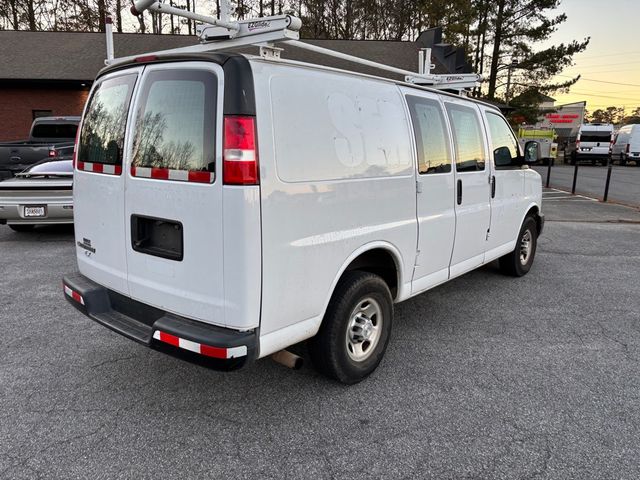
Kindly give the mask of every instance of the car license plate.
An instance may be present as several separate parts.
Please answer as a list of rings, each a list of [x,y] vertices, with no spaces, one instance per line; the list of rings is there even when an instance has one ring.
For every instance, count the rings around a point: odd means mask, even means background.
[[[44,217],[46,212],[45,211],[45,207],[43,206],[32,206],[28,207],[24,207],[24,216],[27,217]]]

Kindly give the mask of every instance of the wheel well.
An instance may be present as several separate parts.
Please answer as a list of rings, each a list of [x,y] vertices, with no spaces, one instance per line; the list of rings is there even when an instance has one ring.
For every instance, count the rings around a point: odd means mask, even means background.
[[[528,214],[524,217],[533,217],[536,222],[538,233],[538,234],[542,231],[542,226],[541,219],[539,215],[539,209],[537,206],[533,206],[527,213]]]
[[[387,250],[379,248],[365,252],[352,261],[344,271],[350,271],[357,270],[369,272],[378,275],[384,280],[388,287],[394,300],[398,291],[398,268],[395,260],[392,254]]]

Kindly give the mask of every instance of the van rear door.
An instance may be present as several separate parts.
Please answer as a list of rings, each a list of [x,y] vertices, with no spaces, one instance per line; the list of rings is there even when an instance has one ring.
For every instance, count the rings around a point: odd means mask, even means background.
[[[221,155],[221,141],[223,70],[219,65],[207,62],[175,62],[149,65],[144,70],[134,104],[135,121],[132,126],[128,149],[124,214],[129,292],[133,299],[179,315],[224,326],[222,179],[216,177],[216,166]]]
[[[130,122],[130,104],[136,82],[143,68],[132,68],[101,77],[94,86],[84,114],[76,154],[76,168],[74,174],[74,215],[77,258],[80,272],[103,286],[124,294],[128,294],[125,240],[123,155],[126,127]]]
[[[605,127],[593,127],[591,128],[584,128],[580,133],[579,139],[580,141],[579,152],[594,155],[608,155],[612,137],[612,129]]]

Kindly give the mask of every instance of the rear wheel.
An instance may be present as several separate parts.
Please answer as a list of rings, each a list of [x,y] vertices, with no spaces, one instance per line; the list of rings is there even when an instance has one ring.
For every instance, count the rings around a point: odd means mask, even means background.
[[[504,256],[499,259],[499,265],[502,272],[508,275],[519,277],[523,276],[530,270],[534,260],[537,246],[537,225],[535,219],[530,216],[525,219],[522,225],[514,251]]]
[[[28,232],[32,230],[36,226],[34,225],[25,225],[13,224],[8,227],[17,232]]]
[[[310,340],[309,350],[313,364],[320,372],[345,384],[353,384],[359,382],[375,370],[385,353],[390,336],[393,316],[393,301],[388,286],[381,277],[367,272],[357,271],[346,272],[338,284],[329,305],[318,334]]]

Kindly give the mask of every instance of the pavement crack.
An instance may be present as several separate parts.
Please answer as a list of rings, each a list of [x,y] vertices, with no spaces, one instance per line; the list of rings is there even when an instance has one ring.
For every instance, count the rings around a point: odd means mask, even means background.
[[[125,361],[135,359],[140,357],[136,355],[131,355],[133,356],[124,357],[113,359],[106,360],[102,362],[93,365],[92,364],[90,368],[96,368],[109,364],[114,364],[123,361]]]

